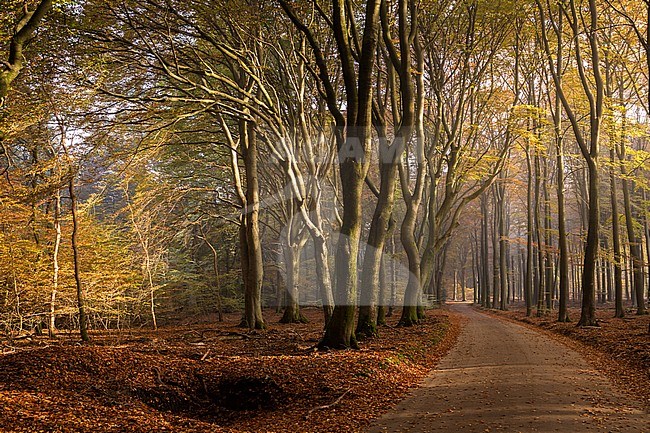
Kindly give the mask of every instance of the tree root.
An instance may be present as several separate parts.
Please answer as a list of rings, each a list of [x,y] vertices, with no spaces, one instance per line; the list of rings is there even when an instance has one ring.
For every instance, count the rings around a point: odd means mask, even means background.
[[[342,400],[344,396],[348,394],[352,389],[353,388],[350,388],[347,390],[333,402],[331,404],[314,407],[315,408],[310,409],[305,417],[306,418],[312,413],[315,411],[320,410],[327,409],[336,405]]]

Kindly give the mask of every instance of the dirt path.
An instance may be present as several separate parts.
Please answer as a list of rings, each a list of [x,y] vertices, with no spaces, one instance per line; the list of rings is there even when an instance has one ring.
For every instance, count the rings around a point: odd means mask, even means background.
[[[375,422],[369,432],[546,432],[605,432],[650,433],[650,416],[619,392],[614,391],[609,381],[586,363],[578,353],[539,333],[519,325],[479,313],[466,304],[458,304],[450,307],[468,319],[456,345],[425,381],[422,387],[416,389],[394,409]]]

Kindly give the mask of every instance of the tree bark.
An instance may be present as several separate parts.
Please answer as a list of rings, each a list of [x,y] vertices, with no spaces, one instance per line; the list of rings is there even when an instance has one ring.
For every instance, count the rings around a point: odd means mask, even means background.
[[[526,266],[524,290],[524,296],[526,308],[526,316],[532,316],[532,300],[534,281],[534,259],[533,240],[534,236],[533,185],[533,170],[532,166],[529,145],[526,148],[526,158],[528,171],[527,194],[527,236],[526,259]]]
[[[245,319],[248,329],[264,329],[265,325],[262,313],[262,303],[261,294],[263,279],[263,263],[259,229],[259,201],[258,152],[255,125],[249,121],[241,120],[239,130],[246,177],[246,185],[245,189],[246,199],[246,207],[241,211],[245,214],[243,219],[245,250],[247,265],[247,274],[245,280]]]
[[[397,162],[380,164],[381,182],[379,195],[371,224],[365,251],[360,291],[361,299],[357,324],[355,332],[357,339],[377,336],[377,301],[379,290],[379,276],[383,254],[383,250],[389,229],[389,225],[392,213],[397,170]]]
[[[543,240],[541,217],[541,184],[546,181],[541,178],[541,163],[540,150],[536,148],[535,155],[535,205],[534,210],[535,232],[535,236],[537,240],[537,258],[538,268],[536,310],[536,316],[540,317],[545,310],[544,298],[545,290],[545,268]]]
[[[545,274],[545,308],[547,312],[550,312],[552,308],[552,302],[555,282],[554,263],[552,250],[552,218],[550,206],[550,197],[548,189],[549,176],[548,175],[548,164],[545,163],[543,173],[544,180],[543,187],[544,209],[544,240],[545,248],[544,252]]]
[[[620,240],[618,201],[616,182],[616,177],[614,171],[614,164],[610,169],[610,187],[612,214],[612,232],[614,255],[614,285],[615,317],[620,318],[624,317],[623,300],[623,279],[621,263],[622,263],[622,258]],[[616,157],[613,145],[610,149],[610,158],[613,162]]]
[[[416,141],[415,150],[415,157],[418,163],[414,189],[412,193],[410,192],[406,173],[407,168],[400,165],[400,182],[403,196],[406,206],[406,213],[402,223],[400,237],[408,259],[409,276],[404,297],[404,303],[399,324],[403,326],[411,326],[417,324],[423,313],[421,309],[422,280],[421,275],[421,258],[415,234],[415,227],[420,204],[422,200],[425,183],[425,178],[427,166],[424,150],[424,133],[423,106],[424,84],[420,73],[417,78],[417,104],[415,120]],[[423,59],[416,40],[416,51],[418,67],[418,71],[422,72]]]
[[[642,315],[647,314],[645,306],[645,283],[643,273],[644,262],[641,241],[638,237],[634,225],[635,220],[632,210],[630,187],[627,170],[625,166],[626,158],[625,131],[625,119],[623,125],[621,135],[621,141],[618,152],[620,170],[622,177],[622,181],[623,201],[626,225],[629,247],[629,254],[632,267],[633,287],[637,309],[637,315]]]
[[[85,296],[85,292],[82,286],[80,272],[80,262],[78,242],[78,226],[77,203],[77,199],[74,187],[74,180],[72,176],[68,183],[68,190],[71,203],[72,228],[71,241],[73,254],[74,276],[76,288],[77,304],[79,315],[80,336],[82,341],[86,342],[90,340],[88,333],[88,322],[86,313]]]
[[[386,269],[386,256],[384,251],[381,262],[379,276],[379,301],[377,311],[377,326],[386,325],[386,320],[388,309],[388,305],[390,301],[390,291],[389,285],[387,280]]]
[[[60,190],[57,188],[54,201],[54,218],[55,238],[52,256],[53,262],[52,288],[50,297],[48,334],[50,338],[54,338],[56,335],[56,298],[58,293],[59,279],[59,252],[62,235],[60,218],[61,208],[61,197]]]
[[[482,213],[481,236],[481,272],[480,272],[482,283],[481,291],[482,295],[482,306],[489,309],[491,306],[490,300],[489,257],[488,235],[489,231],[489,217],[487,199],[483,194],[480,199],[480,205]]]
[[[566,219],[564,190],[565,186],[564,175],[564,156],[562,126],[561,100],[556,91],[555,97],[554,122],[556,153],[557,200],[558,204],[558,236],[559,258],[559,299],[558,322],[570,322],[568,311],[569,291],[569,254],[567,242]],[[563,66],[562,59],[562,30],[563,18],[561,14],[558,20],[558,38],[556,62],[556,75],[561,86],[561,75]]]
[[[408,265],[409,275],[406,289],[404,297],[404,303],[401,317],[399,323],[402,326],[412,326],[419,322],[417,311],[420,293],[420,257],[415,238],[413,234],[417,210],[409,206],[401,227],[401,240],[408,259]]]
[[[299,268],[300,246],[292,243],[290,238],[283,246],[286,275],[285,279],[287,299],[284,312],[282,317],[279,323],[306,323],[308,319],[300,312],[299,297]],[[290,237],[289,233],[286,237]]]
[[[493,207],[492,230],[492,274],[493,282],[492,287],[493,291],[492,296],[492,308],[498,308],[499,304],[500,286],[500,259],[499,236],[499,226],[501,215],[500,217],[501,209],[496,190],[497,186],[495,185],[493,189]]]
[[[589,186],[589,196],[588,227],[587,240],[585,250],[582,283],[582,300],[581,317],[578,326],[597,326],[597,322],[595,314],[595,269],[597,257],[599,241],[599,226],[600,222],[599,213],[598,168],[597,159],[588,160]]]
[[[501,183],[497,183],[496,190],[498,193],[498,208],[499,206],[498,219],[499,249],[499,261],[500,283],[500,301],[499,308],[504,311],[507,309],[508,293],[508,271],[507,254],[508,242],[507,238],[505,217],[506,213],[506,201],[505,178],[505,172],[502,172],[501,179]]]

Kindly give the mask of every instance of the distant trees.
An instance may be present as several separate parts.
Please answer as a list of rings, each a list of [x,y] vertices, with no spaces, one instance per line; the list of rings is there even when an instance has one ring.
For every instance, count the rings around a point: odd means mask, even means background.
[[[134,258],[122,234],[107,220],[98,220],[92,213],[92,201],[80,204],[78,197],[80,188],[72,183],[72,172],[64,163],[60,148],[48,145],[47,136],[22,134],[30,137],[34,153],[38,152],[38,164],[22,159],[24,149],[13,145],[12,159],[14,164],[7,174],[11,180],[11,186],[5,183],[0,191],[1,204],[0,211],[3,220],[1,237],[0,286],[0,322],[3,333],[13,337],[25,331],[42,332],[46,327],[50,335],[55,336],[57,328],[80,327],[86,340],[88,326],[95,328],[128,326],[137,313],[136,270],[133,266]],[[38,173],[38,184],[29,180],[30,173]],[[58,138],[53,135],[52,140],[57,144]]]
[[[534,302],[538,303],[538,314],[544,314],[559,302],[558,321],[568,321],[567,307],[570,299],[585,301],[580,324],[595,325],[590,305],[616,300],[618,317],[622,314],[624,298],[633,303],[639,314],[643,314],[648,287],[647,280],[639,283],[639,269],[647,269],[647,251],[639,252],[648,242],[639,238],[645,232],[643,214],[648,209],[642,197],[647,183],[644,179],[648,166],[639,159],[647,155],[647,120],[644,95],[647,90],[647,74],[639,72],[639,67],[645,64],[645,58],[628,51],[630,40],[638,53],[644,53],[645,5],[622,2],[576,2],[557,5],[551,2],[537,2],[530,11],[538,13],[536,20],[526,19],[518,29],[514,49],[520,53],[520,103],[516,106],[512,129],[516,134],[513,157],[508,167],[513,182],[506,184],[511,196],[517,198],[509,213],[511,233],[505,237],[509,246],[521,245],[515,250],[519,260],[506,259],[509,298],[525,300],[530,315]],[[487,197],[481,199],[482,226],[476,237],[481,256],[475,260],[480,302],[487,307],[495,300],[486,297],[503,280],[502,263],[499,257],[504,236],[499,227],[499,212],[491,211]],[[626,216],[623,183],[629,186],[630,210]],[[610,179],[607,191],[594,183],[604,175]],[[613,148],[608,160],[598,152],[604,145]],[[620,151],[634,153],[635,157],[625,156],[621,167]],[[509,77],[510,86],[517,87],[516,77]],[[517,159],[519,150],[523,150],[525,159]],[[489,263],[499,264],[498,273]],[[537,30],[541,38],[530,37]],[[598,227],[594,222],[596,217],[602,222]],[[577,154],[592,161],[577,159]],[[589,247],[585,257],[583,244]],[[549,188],[555,186],[555,195]]]
[[[539,314],[552,307],[554,299],[559,302],[558,321],[568,321],[567,306],[570,298],[582,298],[583,306],[580,325],[595,325],[594,307],[596,303],[616,299],[618,317],[623,313],[623,286],[629,287],[627,298],[635,304],[638,314],[643,314],[648,286],[640,277],[641,269],[646,267],[646,254],[639,251],[646,242],[639,239],[641,224],[633,209],[646,209],[639,192],[635,203],[620,199],[623,186],[647,184],[642,178],[648,167],[643,163],[634,165],[635,174],[630,173],[629,156],[621,167],[620,154],[631,150],[637,155],[647,155],[647,121],[638,85],[647,86],[647,77],[638,76],[639,60],[627,52],[628,44],[645,24],[640,18],[641,8],[622,2],[569,2],[561,4],[536,0],[537,19],[526,24],[539,31],[540,39],[529,37],[525,29],[518,38],[522,70],[522,104],[518,109],[526,123],[518,127],[522,132],[520,142],[526,152],[527,200],[521,211],[511,215],[511,221],[527,221],[525,230],[517,229],[508,242],[527,244],[519,266],[514,265],[510,278],[518,282],[509,289],[526,301],[529,315],[532,310],[532,298],[537,300]],[[607,193],[599,182],[606,170],[610,181]],[[606,145],[611,149],[610,158],[604,160],[600,148]],[[552,198],[547,187],[555,183],[556,195]],[[610,219],[612,230],[604,229],[602,222]],[[477,272],[482,276],[488,264],[483,264]],[[576,149],[585,161],[575,159]],[[620,224],[625,224],[626,232],[620,234]],[[626,11],[622,18],[613,18],[622,11]],[[504,239],[495,229],[494,238]],[[514,192],[518,189],[514,184],[508,187]],[[630,116],[630,110],[636,111],[636,116]],[[622,26],[617,19],[627,20]],[[629,191],[628,198],[635,195]]]

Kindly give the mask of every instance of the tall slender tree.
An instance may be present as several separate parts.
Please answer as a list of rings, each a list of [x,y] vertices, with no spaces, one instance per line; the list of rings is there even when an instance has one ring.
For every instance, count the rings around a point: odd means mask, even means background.
[[[587,165],[588,175],[588,228],[582,276],[582,304],[581,315],[578,325],[583,326],[597,325],[595,310],[595,280],[596,262],[598,253],[600,221],[599,196],[599,144],[603,112],[604,94],[604,83],[601,75],[598,16],[599,12],[595,0],[589,0],[587,10],[588,20],[581,20],[575,0],[571,0],[566,4],[559,4],[559,13],[563,13],[571,30],[574,46],[573,50],[575,63],[583,92],[588,102],[589,134],[585,137],[579,118],[565,92],[558,73],[554,66],[547,29],[547,22],[551,22],[556,36],[560,31],[557,25],[557,19],[553,18],[548,2],[545,7],[540,0],[535,0],[538,8],[544,48],[553,80],[564,110],[568,117],[578,145]],[[580,35],[585,33],[588,41],[587,48],[590,57],[583,57],[584,48]],[[591,77],[587,75],[586,60],[590,64]]]

